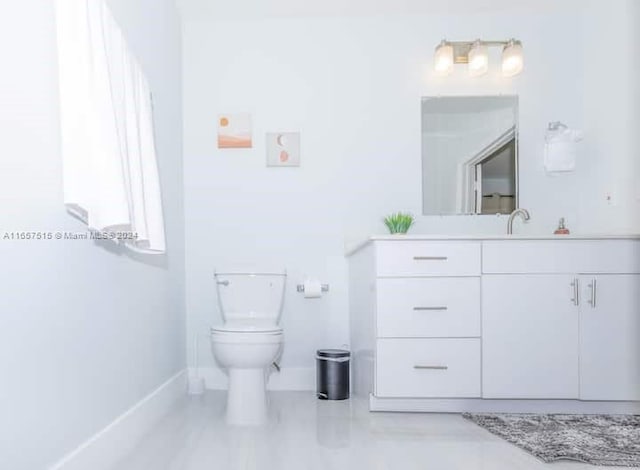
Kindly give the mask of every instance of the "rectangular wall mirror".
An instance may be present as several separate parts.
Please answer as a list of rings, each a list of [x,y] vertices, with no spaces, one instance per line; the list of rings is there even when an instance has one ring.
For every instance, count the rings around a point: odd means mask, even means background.
[[[472,97],[423,97],[421,106],[422,118],[422,157],[423,215],[490,214],[510,214],[518,205],[518,96],[476,96]]]

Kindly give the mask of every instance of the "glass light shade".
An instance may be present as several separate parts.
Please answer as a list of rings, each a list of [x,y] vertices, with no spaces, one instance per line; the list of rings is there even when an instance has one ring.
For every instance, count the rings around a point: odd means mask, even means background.
[[[435,53],[434,62],[434,68],[436,72],[441,75],[447,75],[453,71],[454,57],[453,45],[448,44],[443,41],[436,49]]]
[[[488,55],[488,47],[479,41],[476,41],[470,50],[468,56],[468,69],[471,77],[476,77],[487,73],[489,60]]]
[[[522,43],[515,41],[510,41],[508,45],[504,48],[502,56],[502,74],[507,77],[512,77],[522,72],[523,68],[523,54]]]

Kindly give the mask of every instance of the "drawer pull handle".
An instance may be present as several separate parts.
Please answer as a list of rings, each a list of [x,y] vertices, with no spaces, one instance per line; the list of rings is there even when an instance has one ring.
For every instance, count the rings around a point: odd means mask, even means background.
[[[591,297],[588,301],[592,308],[597,308],[596,301],[597,283],[596,279],[593,279],[591,283],[588,284],[588,286],[591,290]]]
[[[414,256],[413,259],[417,261],[444,261],[448,260],[448,257],[444,256]]]
[[[414,365],[413,367],[414,369],[429,370],[447,370],[449,366],[434,365],[436,366],[428,365]]]
[[[571,285],[573,289],[573,298],[571,299],[572,303],[576,306],[580,306],[580,280],[576,277],[571,284]]]
[[[413,307],[414,312],[415,311],[445,311],[449,308],[445,306],[424,307],[415,306],[417,307]]]

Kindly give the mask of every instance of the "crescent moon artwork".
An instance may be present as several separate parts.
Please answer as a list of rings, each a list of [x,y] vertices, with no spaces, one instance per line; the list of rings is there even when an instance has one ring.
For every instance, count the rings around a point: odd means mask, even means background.
[[[300,132],[281,132],[279,133],[266,133],[266,151],[267,167],[300,167]]]

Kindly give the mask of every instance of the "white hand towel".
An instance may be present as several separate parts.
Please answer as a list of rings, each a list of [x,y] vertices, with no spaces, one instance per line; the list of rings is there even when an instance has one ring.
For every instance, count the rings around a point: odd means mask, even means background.
[[[548,131],[546,137],[544,159],[544,164],[546,172],[551,173],[570,172],[575,170],[577,153],[576,143],[583,139],[582,132],[569,129],[563,128],[561,129]]]

